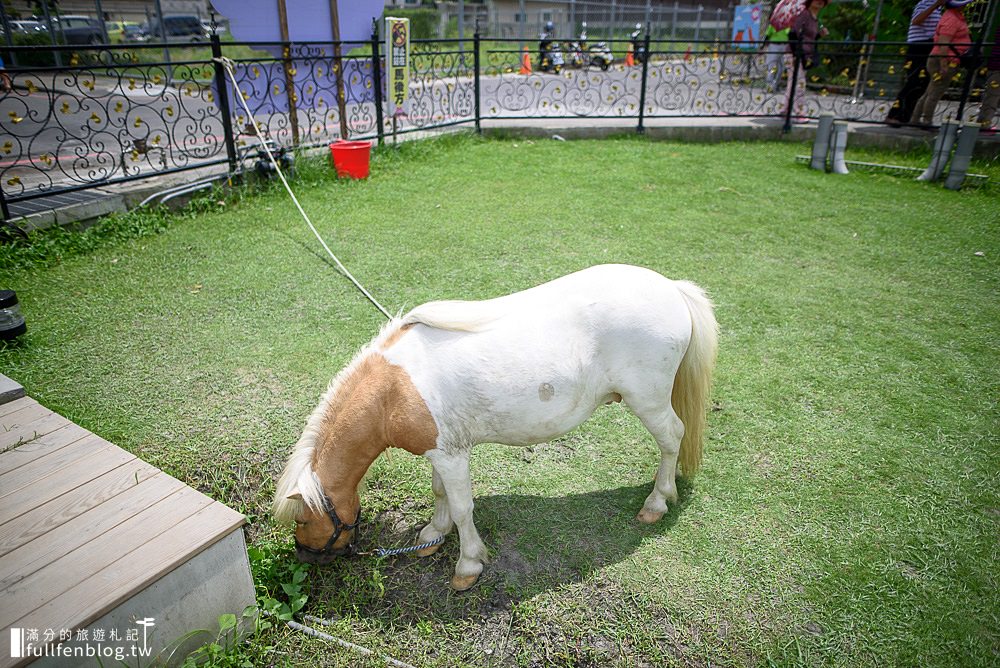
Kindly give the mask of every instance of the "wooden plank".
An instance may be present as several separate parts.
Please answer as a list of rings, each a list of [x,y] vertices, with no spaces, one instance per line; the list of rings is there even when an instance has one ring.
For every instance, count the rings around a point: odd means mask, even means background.
[[[21,467],[11,474],[0,477],[0,525],[29,511],[129,461],[134,460],[134,456],[94,435],[89,435],[68,446]]]
[[[0,404],[4,404],[15,400],[24,397],[25,393],[23,386],[2,374],[0,374]]]
[[[26,396],[0,405],[0,418],[30,405],[37,405],[37,402],[31,398]]]
[[[0,427],[3,431],[7,431],[17,425],[23,424],[52,413],[52,411],[32,399],[30,402],[14,411],[5,413],[0,421]]]
[[[28,421],[22,420],[15,422],[8,422],[7,419],[35,410],[30,408],[25,409],[4,417],[4,423],[0,430],[0,452],[12,447],[18,447],[24,443],[28,443],[48,433],[64,427],[71,422],[65,418],[40,405],[40,407],[45,413]]]
[[[134,593],[144,588],[206,549],[243,524],[244,517],[216,501],[175,525],[172,530],[156,536],[117,562],[97,571],[77,585],[39,607],[10,622],[0,621],[0,627],[11,626],[26,628],[76,628],[83,627],[99,618],[125,601]]]
[[[8,590],[27,577],[102,535],[148,508],[185,487],[183,483],[162,472],[137,483],[133,483],[130,488],[101,504],[48,531],[0,558],[0,591]]]
[[[97,436],[90,433],[65,447],[44,454],[0,477],[0,507],[11,496],[23,489],[37,485],[41,479],[51,476],[67,468],[72,469],[66,473],[82,484],[86,480],[79,474],[84,472],[82,467],[100,451],[110,447],[118,448]],[[53,497],[42,499],[43,503]]]
[[[72,423],[67,423],[65,426],[27,443],[0,453],[0,476],[10,472],[38,458],[68,445],[90,434],[86,429]]]
[[[60,527],[76,517],[99,506],[156,475],[164,475],[154,467],[138,459],[133,459],[74,489],[5,523],[0,526],[0,565],[3,556],[43,535]]]
[[[211,499],[183,485],[177,492],[153,504],[94,539],[50,563],[46,568],[29,575],[3,591],[4,606],[0,611],[0,628],[14,626],[16,621],[58,599],[95,573],[103,573],[100,586],[117,591],[133,592],[134,571],[150,571],[145,551],[137,556],[133,552],[162,534],[182,535],[184,540],[195,541],[204,540],[193,528],[181,529],[180,525],[187,519],[212,503]],[[75,609],[91,607],[90,601],[83,600],[72,603]],[[46,624],[38,628],[60,628],[54,619],[46,619]],[[128,573],[124,578],[115,577],[118,572]]]

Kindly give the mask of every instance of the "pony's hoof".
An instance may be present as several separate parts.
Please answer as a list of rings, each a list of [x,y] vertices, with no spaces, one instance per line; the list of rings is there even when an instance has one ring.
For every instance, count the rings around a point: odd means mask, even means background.
[[[475,585],[480,575],[463,576],[455,575],[451,579],[451,586],[456,592],[466,591]]]
[[[415,556],[422,558],[431,556],[432,555],[439,550],[443,543],[439,543],[429,547],[418,550],[414,552]]]
[[[652,524],[658,522],[662,517],[664,513],[662,512],[656,512],[642,509],[637,516],[637,521],[647,524]]]

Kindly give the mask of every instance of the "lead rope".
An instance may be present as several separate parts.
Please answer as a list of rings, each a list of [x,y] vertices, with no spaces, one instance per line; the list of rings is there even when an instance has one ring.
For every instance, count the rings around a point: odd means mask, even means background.
[[[286,190],[311,231],[339,269],[355,286],[387,319],[392,320],[392,316],[364,287],[349,271],[335,255],[320,235],[301,205],[290,187],[271,151],[264,139],[256,120],[249,108],[235,78],[232,59],[220,57],[212,60],[223,65],[232,83],[234,96],[239,100],[254,128],[257,137]],[[219,95],[225,95],[227,91],[219,91]]]
[[[380,558],[405,554],[431,547],[440,544],[445,541],[445,536],[441,536],[436,539],[417,545],[402,548],[390,549],[379,548],[369,551],[358,552],[357,555],[362,556],[375,556]]]

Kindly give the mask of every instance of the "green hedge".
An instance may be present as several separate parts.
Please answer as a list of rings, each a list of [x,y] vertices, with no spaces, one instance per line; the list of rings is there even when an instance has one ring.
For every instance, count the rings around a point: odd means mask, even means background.
[[[432,39],[437,38],[437,26],[439,18],[438,11],[431,9],[394,9],[386,9],[386,15],[401,18],[408,18],[410,21],[411,39]]]

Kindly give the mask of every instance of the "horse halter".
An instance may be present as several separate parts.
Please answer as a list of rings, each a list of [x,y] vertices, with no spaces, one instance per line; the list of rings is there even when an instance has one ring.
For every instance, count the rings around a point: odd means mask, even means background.
[[[352,524],[345,523],[337,516],[333,503],[325,494],[323,498],[324,504],[323,509],[331,520],[334,527],[333,533],[323,548],[318,549],[301,544],[297,538],[294,539],[296,550],[320,557],[341,556],[353,554],[355,550],[361,516],[360,505],[355,520]],[[354,532],[350,543],[345,548],[331,549],[345,530]]]

